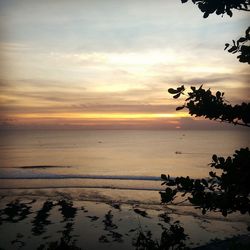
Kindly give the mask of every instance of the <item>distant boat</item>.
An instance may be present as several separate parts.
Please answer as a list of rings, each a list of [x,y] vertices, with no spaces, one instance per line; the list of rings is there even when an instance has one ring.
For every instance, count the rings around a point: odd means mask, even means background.
[[[102,143],[102,141],[98,141],[98,143]]]
[[[182,154],[182,152],[180,151],[176,151],[175,154]]]

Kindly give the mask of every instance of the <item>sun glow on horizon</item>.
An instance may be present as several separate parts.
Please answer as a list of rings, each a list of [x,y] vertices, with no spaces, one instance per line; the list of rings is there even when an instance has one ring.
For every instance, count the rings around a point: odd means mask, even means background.
[[[176,118],[189,117],[188,113],[180,112],[178,113],[158,113],[154,114],[148,113],[57,113],[41,114],[37,113],[25,114],[16,114],[15,116],[16,118],[27,119],[48,119],[52,118],[57,119],[87,119],[100,120],[98,119],[105,120],[120,120],[127,119],[142,120],[140,119],[147,120],[161,118]]]

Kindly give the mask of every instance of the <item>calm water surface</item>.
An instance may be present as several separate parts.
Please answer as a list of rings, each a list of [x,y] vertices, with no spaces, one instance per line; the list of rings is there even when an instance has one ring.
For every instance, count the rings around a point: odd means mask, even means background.
[[[1,188],[14,187],[32,188],[53,187],[112,188],[138,190],[144,189],[148,190],[160,188],[159,176],[163,173],[173,176],[181,175],[195,177],[205,177],[210,170],[208,165],[211,161],[212,154],[216,153],[223,156],[232,155],[235,149],[250,145],[248,131],[231,130],[221,131],[157,131],[103,130],[88,131],[80,130],[20,130],[18,131],[1,131],[0,156],[0,167]]]

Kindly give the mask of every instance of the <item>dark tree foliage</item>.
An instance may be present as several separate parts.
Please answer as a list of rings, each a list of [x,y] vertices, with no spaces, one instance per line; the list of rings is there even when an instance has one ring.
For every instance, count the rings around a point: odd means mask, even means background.
[[[211,14],[216,13],[217,15],[221,15],[225,14],[225,13],[231,17],[232,17],[233,13],[232,14],[232,9],[242,10],[247,11],[249,11],[250,1],[248,0],[192,0],[193,3],[197,5],[201,12],[204,12],[203,17],[206,18]],[[188,2],[188,0],[181,0],[182,3],[184,3]]]
[[[207,118],[211,120],[217,120],[221,121],[245,126],[250,127],[250,103],[245,103],[234,105],[228,104],[224,97],[224,93],[219,91],[218,90],[214,96],[210,89],[204,90],[202,84],[199,88],[191,87],[191,91],[185,94],[185,89],[184,85],[175,89],[171,88],[167,91],[171,94],[173,94],[173,98],[177,99],[182,95],[186,95],[185,103],[181,106],[176,108],[176,110],[180,110],[184,108],[188,108],[190,116],[203,117]]]
[[[227,216],[227,214],[238,211],[243,214],[250,213],[250,169],[249,165],[250,161],[250,153],[249,148],[241,148],[240,150],[236,150],[234,156],[225,158],[212,155],[212,163],[209,165],[217,171],[209,171],[209,177],[201,179],[193,179],[188,176],[184,177],[170,178],[170,175],[162,175],[163,185],[166,185],[166,189],[160,192],[162,203],[173,203],[176,197],[184,197],[181,202],[188,201],[196,207],[202,209],[203,215],[208,211],[217,211],[221,212],[223,216]],[[168,93],[173,94],[173,98],[177,99],[182,95],[186,95],[185,104],[176,108],[177,111],[187,107],[191,116],[204,117],[211,120],[217,120],[243,126],[250,127],[250,103],[244,103],[233,106],[226,101],[222,92],[218,91],[213,95],[210,89],[204,90],[202,84],[198,89],[191,87],[191,92],[185,93],[184,84],[176,89],[170,88]],[[204,13],[202,17],[206,18],[213,13],[220,15],[226,14],[232,17],[232,9],[249,11],[250,0],[191,0]],[[250,63],[250,48],[249,44],[250,38],[250,27],[246,30],[245,37],[241,37],[236,41],[233,40],[233,45],[225,44],[225,49],[230,53],[238,53],[237,57],[241,63]],[[182,4],[188,2],[188,0],[181,0]]]
[[[225,49],[223,50],[227,50],[230,53],[234,54],[236,53],[240,54],[236,57],[238,58],[240,62],[250,64],[250,46],[248,45],[246,45],[250,43],[250,27],[248,27],[245,33],[245,35],[244,37],[240,37],[237,41],[233,40],[233,45],[231,45],[228,43],[225,44]]]
[[[185,197],[192,204],[201,209],[203,214],[209,211],[220,211],[225,217],[229,213],[238,211],[244,214],[248,212],[250,215],[250,185],[249,181],[250,177],[250,170],[249,166],[250,160],[250,152],[248,148],[241,148],[231,157],[223,158],[213,154],[211,166],[219,171],[220,175],[215,172],[211,171],[208,178],[204,179],[191,179],[189,176],[185,177],[170,178],[170,176],[162,175],[163,184],[167,186],[164,192],[160,192],[163,203],[173,202],[178,195]],[[214,96],[210,90],[203,89],[202,85],[197,89],[191,86],[191,92],[185,94],[185,88],[183,85],[177,89],[169,88],[169,93],[175,95],[172,97],[176,99],[183,95],[187,95],[184,105],[176,108],[177,111],[187,107],[189,114],[193,116],[203,117],[214,120],[218,120],[248,127],[250,127],[250,103],[245,103],[233,106],[227,103],[224,98],[224,93],[217,91]]]
[[[164,203],[173,202],[177,195],[184,197],[188,196],[187,200],[198,208],[202,209],[202,213],[204,214],[208,211],[217,211],[221,212],[223,216],[227,216],[228,213],[239,211],[243,214],[248,213],[250,214],[250,181],[250,170],[249,166],[250,160],[250,152],[248,148],[236,150],[234,156],[225,158],[214,155],[213,154],[211,166],[223,173],[219,176],[216,172],[211,171],[208,178],[204,179],[191,179],[189,176],[185,177],[170,178],[170,176],[162,175],[163,185],[168,185],[165,191],[160,192],[162,201]]]
[[[193,3],[196,4],[203,14],[203,17],[206,18],[211,14],[216,13],[217,15],[221,15],[226,14],[225,13],[231,17],[233,16],[232,9],[247,11],[249,11],[250,9],[250,1],[248,0],[192,0]],[[225,49],[226,51],[226,48],[229,53],[238,53],[240,54],[236,57],[238,58],[240,62],[250,64],[250,48],[249,44],[250,38],[250,28],[249,26],[245,33],[245,37],[240,37],[237,41],[233,40],[233,46],[228,43],[225,44]],[[186,3],[190,0],[181,0],[182,3]]]

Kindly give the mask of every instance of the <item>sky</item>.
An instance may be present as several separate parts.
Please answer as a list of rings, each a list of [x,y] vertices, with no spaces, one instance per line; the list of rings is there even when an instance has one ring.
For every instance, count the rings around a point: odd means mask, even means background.
[[[63,0],[0,0],[0,127],[29,128],[45,128],[136,129],[224,128],[221,123],[191,118],[185,110],[175,112],[175,108],[183,103],[184,99],[175,100],[166,92],[170,86],[174,88],[183,84],[187,87],[203,85],[213,91],[225,91],[226,99],[233,104],[249,100],[249,79],[248,66],[237,61],[236,56],[224,51],[224,44],[242,36],[249,24],[249,13],[233,10],[233,17],[212,15],[206,19],[202,19],[202,14],[192,2],[184,4],[177,0],[128,0],[124,1],[110,0],[73,0],[69,1]]]

